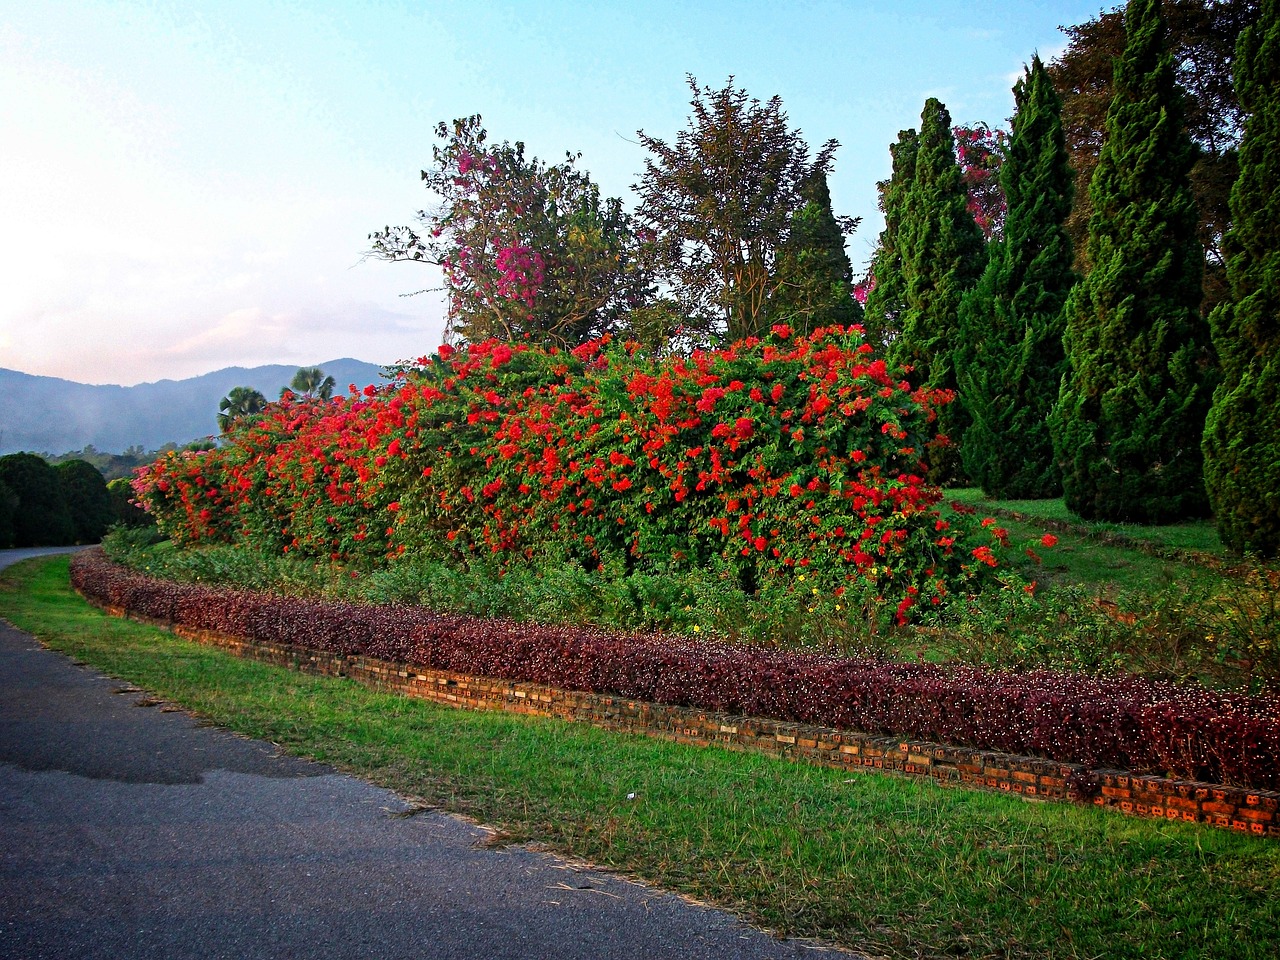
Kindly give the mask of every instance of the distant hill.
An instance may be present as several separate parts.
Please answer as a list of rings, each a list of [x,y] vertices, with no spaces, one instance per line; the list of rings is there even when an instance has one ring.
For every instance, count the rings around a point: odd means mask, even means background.
[[[298,370],[300,365],[270,365],[251,368],[232,367],[184,380],[165,380],[128,387],[84,384],[57,378],[37,376],[0,368],[0,455],[22,451],[56,454],[83,449],[90,445],[104,452],[120,453],[134,445],[152,451],[168,443],[183,443],[218,433],[216,417],[220,400],[235,386],[250,386],[273,401]],[[335,394],[345,393],[350,383],[360,387],[384,382],[378,365],[346,358],[306,366],[319,366],[336,380]]]

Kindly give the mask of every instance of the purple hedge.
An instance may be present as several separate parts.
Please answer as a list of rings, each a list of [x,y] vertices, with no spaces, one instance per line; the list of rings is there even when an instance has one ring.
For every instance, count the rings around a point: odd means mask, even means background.
[[[1048,671],[1016,672],[799,653],[651,635],[632,635],[574,626],[546,626],[435,613],[418,607],[364,605],[284,597],[157,580],[112,563],[97,549],[76,554],[71,567],[74,588],[101,604],[125,608],[133,614],[261,642],[295,645],[346,655],[360,655],[459,673],[523,681],[666,704],[913,738],[1083,764],[1263,789],[1280,789],[1280,698],[1211,692],[1202,687],[1121,675],[1100,677]]]

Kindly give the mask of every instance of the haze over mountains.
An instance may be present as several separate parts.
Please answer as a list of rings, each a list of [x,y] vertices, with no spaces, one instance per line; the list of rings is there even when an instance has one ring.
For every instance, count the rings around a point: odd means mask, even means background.
[[[137,445],[150,452],[168,443],[181,444],[218,433],[216,417],[220,400],[235,386],[251,386],[273,401],[297,371],[300,365],[268,365],[252,368],[230,367],[185,380],[164,380],[132,386],[89,385],[51,377],[36,376],[0,368],[0,455],[22,451],[56,454],[80,450],[90,445],[103,452],[118,453]],[[338,383],[334,394],[345,393],[349,384],[363,386],[384,382],[378,365],[348,358],[303,366],[318,366]]]

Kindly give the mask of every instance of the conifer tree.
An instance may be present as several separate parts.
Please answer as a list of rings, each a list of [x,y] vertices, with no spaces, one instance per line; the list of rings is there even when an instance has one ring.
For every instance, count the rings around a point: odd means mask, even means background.
[[[1234,227],[1227,239],[1227,273],[1231,297],[1212,313],[1210,323],[1223,374],[1207,421],[1203,445],[1207,485],[1222,540],[1230,549],[1273,557],[1280,555],[1280,194],[1275,187],[1280,181],[1280,1],[1263,0],[1258,22],[1240,36],[1234,68],[1236,89],[1247,118],[1240,154],[1240,175],[1229,199]]]
[[[968,291],[962,300],[957,361],[962,397],[972,421],[964,435],[961,456],[967,474],[989,496],[1013,499],[1056,498],[1062,491],[1047,420],[1057,396],[1063,370],[1063,305],[1076,277],[1072,269],[1072,248],[1063,225],[1071,209],[1073,186],[1061,121],[1061,102],[1038,55],[1014,89],[1016,111],[999,181],[1007,203],[1003,237],[989,242],[987,265],[976,287]]]
[[[884,350],[897,335],[906,303],[906,287],[899,236],[906,195],[913,181],[918,141],[916,130],[900,131],[897,142],[890,146],[892,172],[889,180],[878,183],[879,205],[885,221],[871,265],[871,284],[864,307],[867,339],[879,350]]]
[[[984,266],[984,238],[968,209],[968,198],[957,159],[950,115],[944,104],[931,97],[924,106],[912,181],[904,199],[898,242],[905,285],[905,306],[898,335],[889,345],[885,357],[892,365],[912,367],[907,379],[914,385],[957,391],[958,385],[953,353],[958,341],[957,316],[962,294],[975,283]],[[953,445],[935,450],[930,458],[929,480],[936,483],[951,483],[963,477],[958,445],[969,423],[960,396],[939,411],[938,428]]]
[[[1196,234],[1198,220],[1188,177],[1195,151],[1182,125],[1182,97],[1176,83],[1158,0],[1130,0],[1124,15],[1127,38],[1124,54],[1116,61],[1107,133],[1089,192],[1093,206],[1088,235],[1090,272],[1074,289],[1066,305],[1066,352],[1071,368],[1050,421],[1068,508],[1087,519],[1157,523],[1204,515],[1208,509],[1199,441],[1211,392],[1211,353],[1207,324],[1199,317],[1203,255]]]
[[[850,218],[839,219],[834,214],[825,170],[815,169],[799,190],[804,204],[793,213],[787,238],[782,245],[775,266],[776,292],[769,308],[775,321],[789,323],[795,330],[806,334],[817,328],[833,325],[848,326],[862,321],[862,307],[853,297],[853,270],[845,248],[845,236],[856,223]]]

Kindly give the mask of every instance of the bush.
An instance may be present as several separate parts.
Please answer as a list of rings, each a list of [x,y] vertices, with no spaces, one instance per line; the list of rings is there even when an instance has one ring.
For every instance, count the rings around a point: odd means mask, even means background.
[[[18,502],[12,513],[13,546],[19,547],[67,545],[75,542],[75,528],[62,488],[58,472],[39,456],[28,453],[15,453],[0,458],[0,482],[7,486]]]
[[[805,339],[778,325],[770,337],[688,357],[655,358],[606,340],[563,351],[492,341],[424,358],[390,387],[324,403],[281,400],[258,422],[233,430],[218,450],[168,455],[151,466],[136,484],[140,496],[177,544],[246,543],[261,551],[375,569],[410,560],[495,568],[500,573],[569,563],[588,571],[615,566],[622,574],[658,577],[701,569],[720,569],[748,595],[807,579],[806,594],[868,596],[905,623],[916,606],[977,589],[997,562],[998,540],[977,529],[954,529],[934,509],[942,494],[924,481],[921,458],[936,436],[936,410],[950,395],[911,388],[874,357],[858,330],[822,329]]]

